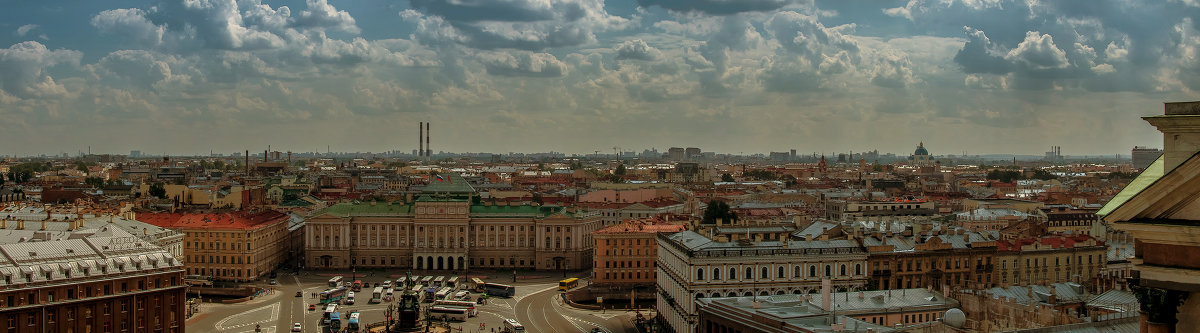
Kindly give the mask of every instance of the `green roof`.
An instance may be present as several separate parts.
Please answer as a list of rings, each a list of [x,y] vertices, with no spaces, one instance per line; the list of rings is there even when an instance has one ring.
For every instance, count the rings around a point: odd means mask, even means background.
[[[327,214],[344,217],[348,216],[370,214],[392,214],[399,215],[412,213],[411,206],[397,202],[393,203],[389,205],[385,202],[377,202],[374,206],[367,202],[361,202],[359,203],[339,203],[326,208],[314,214],[316,216]]]
[[[455,173],[440,174],[446,180],[440,181],[435,177],[430,177],[430,183],[421,191],[424,193],[439,193],[462,194],[471,194],[476,192],[474,188],[460,175]]]
[[[470,214],[486,214],[492,216],[522,216],[535,215],[539,217],[549,216],[560,210],[562,207],[552,206],[495,206],[473,205],[470,208]]]
[[[1165,175],[1164,160],[1165,153],[1163,154],[1117,194],[1100,209],[1096,214],[1103,217],[1111,213],[1124,204],[1129,200],[1156,182]]]

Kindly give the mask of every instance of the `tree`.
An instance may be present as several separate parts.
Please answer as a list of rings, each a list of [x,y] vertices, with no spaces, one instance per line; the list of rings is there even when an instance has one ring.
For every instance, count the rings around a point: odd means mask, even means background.
[[[621,164],[615,169],[614,174],[620,176],[624,176],[626,173],[626,167],[622,164]]]
[[[88,170],[88,164],[81,160],[75,162],[75,167],[78,171],[86,173]]]
[[[104,187],[105,183],[103,179],[99,177],[86,177],[84,183],[94,188],[99,188]]]
[[[721,175],[721,181],[724,182],[734,182],[735,180],[729,173],[725,173]]]
[[[737,220],[736,213],[732,212],[730,206],[725,202],[721,200],[712,200],[708,205],[705,210],[701,223],[706,224],[715,224],[719,218],[729,222],[733,222]]]
[[[150,186],[148,192],[149,195],[162,199],[166,199],[166,191],[164,185],[161,183],[155,183]]]

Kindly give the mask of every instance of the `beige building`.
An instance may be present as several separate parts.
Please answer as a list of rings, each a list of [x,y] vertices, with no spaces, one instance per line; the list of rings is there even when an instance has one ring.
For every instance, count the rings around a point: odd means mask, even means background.
[[[464,270],[478,268],[561,270],[585,269],[591,267],[593,252],[592,232],[602,227],[599,213],[554,206],[507,205],[486,203],[472,204],[475,190],[459,175],[448,175],[444,181],[434,181],[411,203],[391,202],[341,203],[315,213],[305,224],[305,265],[310,268],[343,269],[354,267],[399,267],[420,270]]]
[[[1107,248],[1103,242],[1087,235],[1061,236],[1052,235],[1033,239],[1001,240],[997,242],[996,262],[999,264],[996,270],[996,280],[1001,286],[1020,285],[1040,285],[1070,282],[1084,284],[1100,276],[1107,261]]]
[[[290,238],[288,215],[272,210],[257,211],[241,211],[230,213],[142,213],[137,215],[137,220],[165,228],[182,231],[184,235],[184,256],[188,274],[210,276],[215,280],[246,282],[260,278],[287,261],[290,254],[288,247]]]

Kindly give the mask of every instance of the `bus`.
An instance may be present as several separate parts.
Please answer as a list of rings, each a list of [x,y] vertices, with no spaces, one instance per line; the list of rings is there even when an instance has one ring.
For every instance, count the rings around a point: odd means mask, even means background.
[[[424,276],[420,281],[421,284],[424,285],[428,286],[431,285],[434,278],[433,276]]]
[[[491,296],[502,297],[513,297],[515,294],[515,288],[512,286],[502,284],[492,283],[485,283],[483,288],[486,293]]]
[[[360,312],[352,312],[349,316],[346,329],[350,332],[357,332],[359,329]]]
[[[424,287],[424,286],[418,284],[413,287],[408,291],[412,293],[416,296],[418,302],[419,302],[423,301],[424,291],[423,293]]]
[[[436,287],[443,287],[446,278],[443,276],[438,276],[433,280],[433,285]]]
[[[452,290],[448,287],[441,287],[435,294],[435,301],[447,299],[447,297],[451,295]]]
[[[567,291],[574,288],[578,286],[578,278],[569,278],[560,281],[559,286],[559,291]]]
[[[471,290],[472,290],[477,293],[481,293],[484,292],[484,286],[485,284],[483,280],[479,278],[471,278],[471,285],[472,283]]]
[[[461,287],[459,280],[460,280],[458,276],[453,276],[446,280],[445,285],[446,287],[450,287],[454,290],[460,289]]]
[[[337,311],[337,304],[328,304],[325,309],[323,315],[322,319],[322,323],[328,325],[330,320],[331,320],[331,315],[336,313]]]
[[[335,288],[339,287],[342,282],[343,278],[343,276],[333,276],[328,282],[329,287],[331,288]]]
[[[429,311],[430,318],[436,319],[440,319],[448,321],[465,321],[468,316],[468,310],[463,308],[453,307],[433,306]]]
[[[379,303],[382,301],[384,288],[382,287],[375,287],[372,293],[372,297],[369,302],[371,304]]]
[[[333,331],[336,332],[340,331],[341,325],[341,316],[338,312],[334,312],[330,314],[330,319],[328,323],[328,327]]]
[[[347,305],[351,305],[355,304],[355,293],[353,292],[348,292],[346,297],[343,303]]]
[[[424,290],[423,294],[423,302],[429,303],[434,301],[435,300],[435,296],[438,289],[435,287],[429,287]]]
[[[185,275],[184,280],[185,284],[192,286],[212,286],[213,282],[211,276],[199,275]]]
[[[469,296],[468,292],[465,290],[461,290],[455,292],[452,297],[453,300],[466,300]]]
[[[387,280],[382,283],[382,287],[383,287],[387,288],[392,286],[392,282],[391,280]]]
[[[355,280],[351,286],[351,290],[356,291],[356,292],[361,291],[362,285],[362,281],[360,280]]]
[[[393,286],[394,287],[404,287],[408,281],[408,277],[399,277],[395,282]]]
[[[327,290],[320,293],[320,299],[319,304],[325,304],[336,303],[340,301],[345,296],[346,292],[345,288],[340,287]]]
[[[394,294],[394,289],[390,287],[384,290],[384,295],[383,300],[387,302],[391,302],[393,300]]]
[[[478,311],[476,307],[476,303],[467,301],[441,300],[433,302],[435,306],[451,307],[455,307],[467,309],[469,317],[474,317],[478,315]]]
[[[525,332],[524,327],[518,322],[514,319],[505,319],[504,324],[505,325],[504,329],[509,332]]]

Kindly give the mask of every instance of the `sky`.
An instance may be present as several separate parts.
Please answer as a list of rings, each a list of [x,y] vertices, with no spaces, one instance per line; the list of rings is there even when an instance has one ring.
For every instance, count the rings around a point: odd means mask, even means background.
[[[132,150],[173,155],[262,151],[268,145],[279,151],[409,151],[417,148],[417,122],[431,122],[433,150],[460,152],[594,152],[691,147],[724,153],[764,153],[769,151],[832,152],[875,150],[908,155],[920,141],[934,154],[1041,153],[1056,144],[1067,155],[1127,154],[1134,145],[1161,147],[1162,135],[1139,117],[1162,114],[1163,102],[1200,100],[1200,0],[1146,1],[931,0],[885,1],[702,0],[188,0],[33,1],[4,1],[0,26],[0,156],[85,151],[125,154]]]

